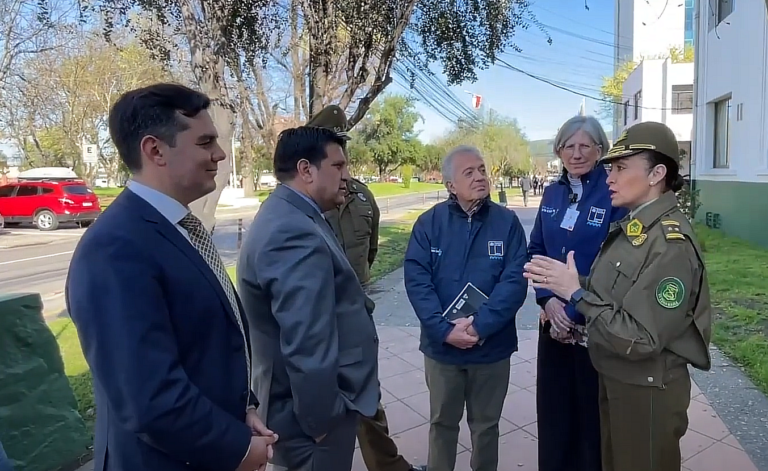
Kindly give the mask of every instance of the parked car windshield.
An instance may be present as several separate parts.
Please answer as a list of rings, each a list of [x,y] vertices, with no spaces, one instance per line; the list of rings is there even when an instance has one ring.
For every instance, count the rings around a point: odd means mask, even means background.
[[[92,193],[91,189],[84,185],[67,185],[63,187],[64,193],[74,195],[86,195]]]

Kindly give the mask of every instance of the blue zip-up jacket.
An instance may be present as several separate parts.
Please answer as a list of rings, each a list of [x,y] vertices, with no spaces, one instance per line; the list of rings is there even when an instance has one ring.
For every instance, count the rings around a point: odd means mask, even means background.
[[[470,217],[454,199],[439,203],[419,217],[414,226],[406,252],[404,264],[404,283],[409,300],[422,325],[420,349],[428,358],[447,364],[489,364],[508,358],[517,350],[516,315],[526,299],[528,283],[523,276],[523,268],[528,259],[525,232],[517,216],[514,212],[488,200]],[[453,326],[442,314],[454,300],[469,281],[489,297],[474,317],[473,326],[484,343],[465,350],[459,349],[445,342]]]
[[[603,165],[598,164],[593,170],[581,177],[582,185],[582,196],[576,207],[579,214],[572,231],[560,227],[570,203],[571,187],[565,172],[557,182],[547,187],[543,193],[538,213],[530,236],[529,251],[530,255],[544,255],[551,258],[566,262],[568,252],[574,251],[574,258],[579,275],[587,276],[609,230],[610,223],[622,219],[627,213],[626,209],[612,207],[607,181],[607,173]],[[566,305],[566,313],[572,321],[578,324],[585,324],[585,318],[566,300],[562,300]],[[550,290],[536,288],[537,303],[542,307],[554,295]]]

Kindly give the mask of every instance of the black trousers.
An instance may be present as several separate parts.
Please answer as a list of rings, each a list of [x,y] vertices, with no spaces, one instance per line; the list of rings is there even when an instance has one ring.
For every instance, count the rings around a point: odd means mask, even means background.
[[[598,376],[592,365],[586,347],[561,343],[551,338],[549,333],[550,325],[548,321],[540,330],[538,344],[537,371],[538,458],[540,471],[601,471],[601,445],[599,403],[599,385]]]

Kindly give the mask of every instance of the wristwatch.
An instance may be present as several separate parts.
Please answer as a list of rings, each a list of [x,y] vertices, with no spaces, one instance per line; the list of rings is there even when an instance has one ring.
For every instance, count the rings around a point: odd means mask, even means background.
[[[583,288],[579,288],[572,294],[569,303],[575,307],[577,303],[581,300],[585,292]]]

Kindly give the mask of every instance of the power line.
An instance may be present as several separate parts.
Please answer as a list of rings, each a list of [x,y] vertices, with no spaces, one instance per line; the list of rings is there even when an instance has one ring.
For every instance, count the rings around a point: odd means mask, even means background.
[[[500,67],[517,72],[535,80],[542,82],[554,87],[573,94],[600,102],[616,105],[623,105],[626,103],[616,102],[577,91],[569,87],[558,84],[548,79],[546,79],[511,65],[502,59],[497,59],[497,61],[500,65]],[[659,107],[649,107],[641,105],[630,105],[631,107],[649,110],[672,111],[677,109],[675,108]],[[698,106],[705,106],[705,104],[697,105]]]

